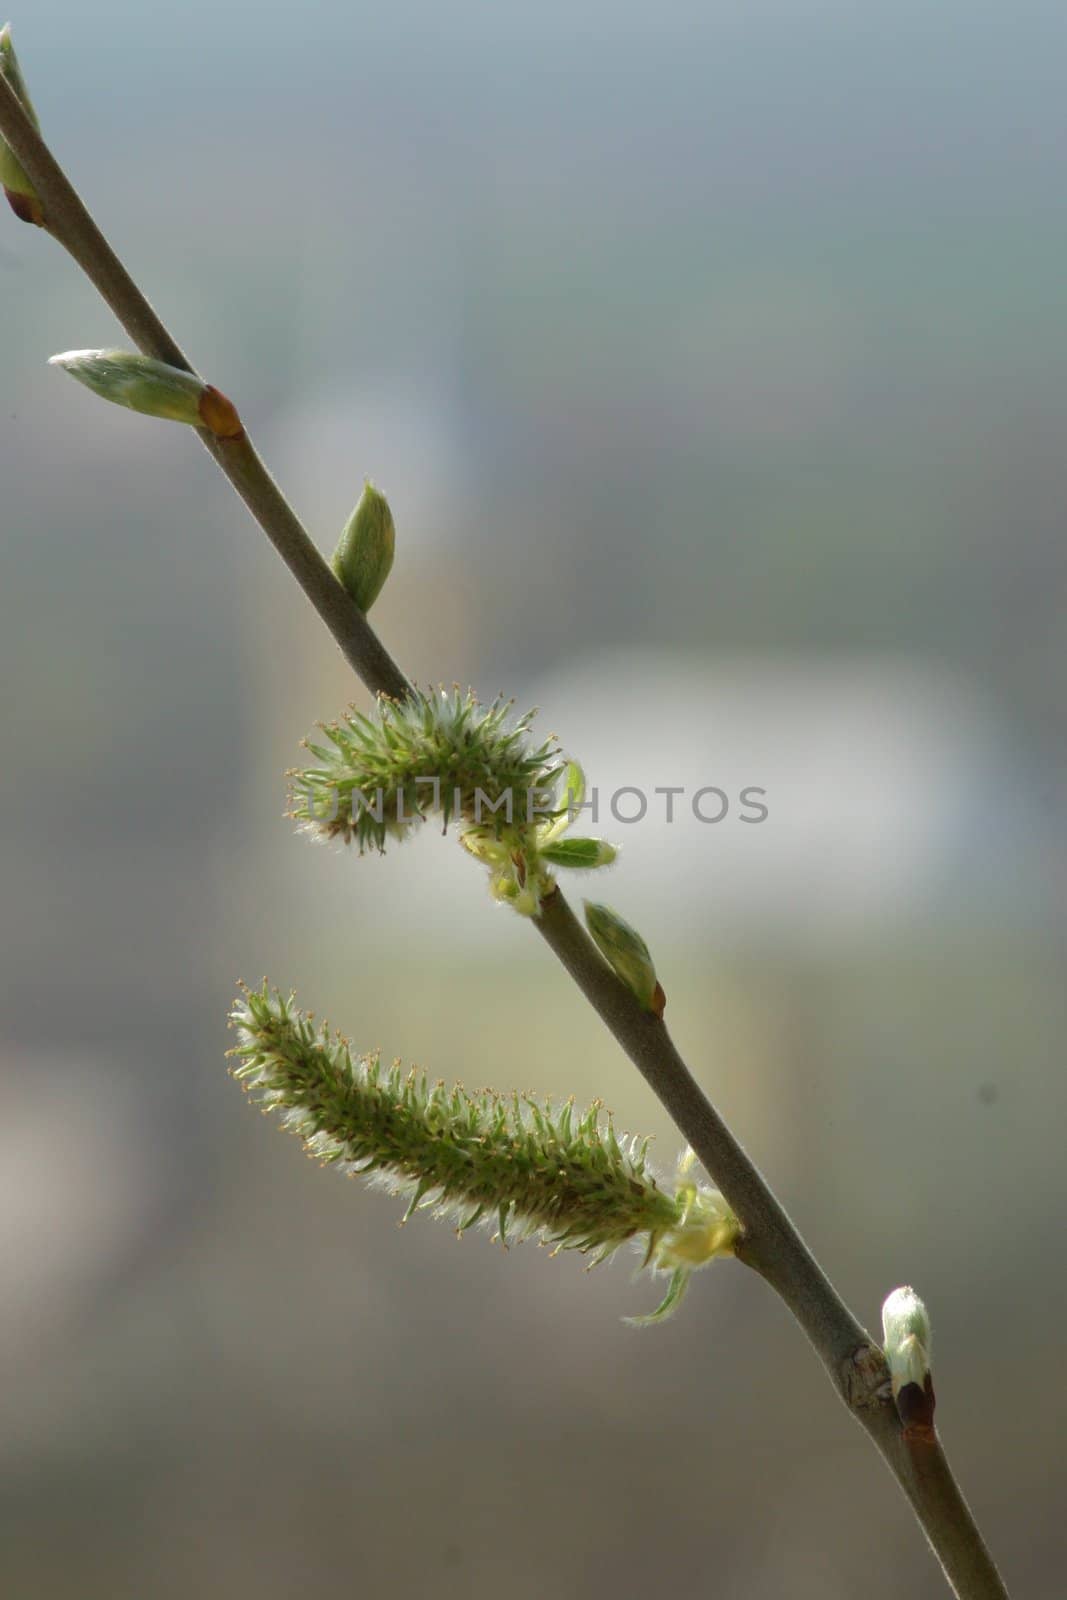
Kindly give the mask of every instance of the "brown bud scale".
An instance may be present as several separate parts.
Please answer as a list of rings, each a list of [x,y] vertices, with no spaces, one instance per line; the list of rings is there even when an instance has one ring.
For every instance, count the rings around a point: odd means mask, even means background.
[[[16,217],[23,222],[41,227],[44,227],[44,213],[40,200],[34,195],[27,195],[15,192],[5,187],[4,192],[10,206]]]
[[[923,1387],[913,1382],[902,1386],[896,1396],[896,1403],[904,1437],[910,1443],[934,1443],[936,1436],[934,1426],[935,1397],[931,1376],[927,1373]]]
[[[212,385],[207,384],[197,406],[204,426],[218,437],[226,439],[236,439],[243,435],[244,429],[235,406],[222,392]]]

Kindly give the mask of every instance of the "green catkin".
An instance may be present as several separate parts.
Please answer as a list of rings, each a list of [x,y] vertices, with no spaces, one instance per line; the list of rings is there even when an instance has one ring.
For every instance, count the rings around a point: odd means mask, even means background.
[[[511,703],[499,699],[486,708],[469,692],[443,689],[431,692],[415,691],[402,701],[380,700],[376,719],[353,710],[321,730],[329,744],[305,744],[320,765],[291,771],[290,815],[315,836],[356,844],[360,852],[383,849],[388,837],[402,837],[430,811],[436,809],[447,825],[452,820],[496,822],[488,807],[510,793],[512,817],[500,812],[499,827],[526,822],[527,795],[551,790],[563,767],[552,740],[531,748],[528,739],[533,712],[511,721]]]
[[[503,1239],[538,1235],[548,1243],[606,1258],[631,1239],[644,1243],[644,1264],[671,1277],[664,1303],[647,1321],[669,1314],[681,1298],[693,1270],[717,1255],[732,1254],[738,1226],[720,1194],[681,1177],[673,1196],[660,1187],[646,1163],[647,1140],[619,1140],[597,1104],[579,1114],[570,1102],[558,1108],[524,1096],[450,1088],[396,1064],[384,1068],[377,1055],[353,1057],[345,1040],[318,1025],[267,984],[240,994],[231,1018],[238,1034],[233,1073],[266,1110],[278,1111],[285,1126],[300,1135],[309,1154],[349,1174],[357,1173],[409,1198],[408,1215],[425,1208],[453,1218],[461,1232],[481,1221],[494,1223]]]
[[[379,700],[377,719],[352,710],[338,722],[321,726],[328,744],[305,744],[321,765],[290,771],[290,815],[314,838],[355,843],[361,855],[368,849],[383,850],[387,837],[401,839],[432,811],[460,824],[460,843],[488,869],[491,896],[524,916],[537,916],[555,885],[554,868],[590,871],[614,863],[616,848],[600,839],[562,839],[584,792],[584,778],[576,762],[566,764],[552,739],[533,747],[529,739],[533,712],[512,720],[511,703],[497,699],[488,708],[460,689],[413,693],[403,701]]]

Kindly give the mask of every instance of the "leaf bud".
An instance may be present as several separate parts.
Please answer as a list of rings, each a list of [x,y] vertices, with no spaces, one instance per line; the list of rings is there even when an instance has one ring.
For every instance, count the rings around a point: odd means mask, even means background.
[[[235,406],[217,389],[193,373],[137,353],[114,349],[63,352],[50,358],[50,364],[58,366],[101,397],[147,415],[204,428],[223,440],[239,438],[244,431]]]
[[[605,905],[584,901],[587,926],[596,944],[618,978],[630,989],[644,1009],[662,1018],[667,997],[657,979],[654,965],[646,944],[637,931],[612,909]]]
[[[359,500],[341,535],[331,563],[336,576],[351,597],[364,613],[368,612],[381,591],[392,568],[395,550],[395,527],[389,504],[368,478]]]
[[[35,190],[23,167],[6,141],[0,138],[0,181],[12,209],[21,220],[41,226],[44,221],[43,208]],[[0,74],[21,103],[23,109],[35,128],[39,128],[39,123],[23,79],[20,66],[14,48],[9,23],[0,30]]]
[[[934,1395],[931,1371],[932,1334],[926,1307],[910,1286],[895,1289],[885,1301],[882,1313],[885,1357],[889,1368],[893,1394],[906,1438],[913,1440],[930,1440],[933,1436]]]

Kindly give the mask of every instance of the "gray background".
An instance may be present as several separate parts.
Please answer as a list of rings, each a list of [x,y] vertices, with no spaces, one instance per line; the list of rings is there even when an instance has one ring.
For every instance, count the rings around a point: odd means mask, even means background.
[[[1058,1596],[1063,1568],[1064,881],[1067,324],[1062,6],[1031,4],[492,4],[92,6],[40,2],[13,17],[21,59],[48,137],[125,259],[197,363],[231,396],[327,551],[368,472],[391,497],[399,560],[374,619],[410,672],[536,703],[597,784],[765,785],[771,814],[762,827],[600,823],[625,851],[612,876],[588,885],[638,923],[656,954],[678,1040],[855,1308],[873,1327],[888,1289],[913,1281],[932,1308],[943,1431],[978,1515],[1020,1596]],[[120,342],[111,317],[55,246],[4,215],[0,225],[5,351],[0,379],[3,948],[0,966],[0,1574],[9,1593],[39,1597],[349,1594],[539,1598],[686,1592],[815,1600],[941,1595],[940,1581],[897,1493],[777,1301],[729,1263],[702,1274],[674,1323],[640,1335],[619,1320],[653,1301],[622,1260],[587,1278],[576,1261],[452,1236],[424,1218],[397,1232],[398,1203],[322,1174],[244,1105],[222,1062],[233,981],[267,973],[355,1040],[468,1082],[601,1097],[672,1166],[677,1142],[658,1107],[526,927],[489,904],[479,872],[431,831],[396,855],[362,862],[308,847],[284,820],[284,774],[312,724],[363,692],[192,434],[101,405],[45,364],[55,350]]]

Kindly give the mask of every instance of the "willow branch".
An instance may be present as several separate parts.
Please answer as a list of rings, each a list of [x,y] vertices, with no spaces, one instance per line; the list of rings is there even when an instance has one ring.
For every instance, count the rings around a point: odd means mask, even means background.
[[[908,1499],[959,1600],[1007,1600],[1007,1592],[948,1465],[942,1447],[932,1432],[919,1443],[906,1437],[892,1398],[883,1354],[837,1294],[765,1180],[706,1097],[676,1049],[663,1022],[644,1009],[605,964],[558,889],[547,900],[534,926],[652,1089],[736,1213],[744,1232],[737,1257],[758,1272],[785,1302],[814,1347],[842,1400],[873,1440]],[[373,692],[402,698],[411,686],[361,612],[336,579],[246,436],[226,440],[199,429],[203,442],[285,562],[362,682]],[[192,366],[105,239],[8,84],[0,76],[0,129],[35,187],[43,208],[44,227],[74,258],[142,353],[192,372]]]
[[[373,691],[401,698],[411,687],[365,617],[335,577],[257,453],[247,433],[235,439],[220,439],[206,429],[198,429],[199,436],[282,558],[358,676]],[[5,80],[0,75],[0,128],[37,190],[44,208],[44,227],[63,246],[93,284],[141,353],[191,372],[196,371],[116,255]]]

